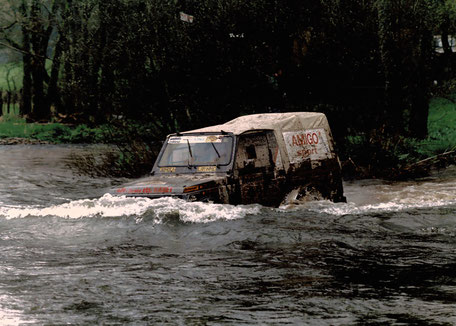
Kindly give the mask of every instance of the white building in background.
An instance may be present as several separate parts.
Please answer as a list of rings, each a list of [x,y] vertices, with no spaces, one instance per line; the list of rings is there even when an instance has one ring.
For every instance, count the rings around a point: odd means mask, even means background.
[[[441,35],[434,35],[434,43],[435,51],[439,53],[444,53],[442,39]],[[451,35],[449,36],[448,37],[448,41],[451,48],[453,52],[456,52],[456,37]]]

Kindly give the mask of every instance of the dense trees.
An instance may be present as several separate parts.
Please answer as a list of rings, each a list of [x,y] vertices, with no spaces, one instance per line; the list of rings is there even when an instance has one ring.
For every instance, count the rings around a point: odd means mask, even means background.
[[[5,3],[9,15],[4,16],[6,24],[2,29],[2,37],[7,43],[11,47],[22,53],[22,59],[24,75],[23,80],[23,86],[21,96],[21,114],[25,115],[29,115],[38,120],[50,118],[50,106],[53,99],[49,98],[49,87],[50,79],[46,70],[46,62],[50,45],[50,40],[54,27],[54,20],[58,5],[56,1],[44,1],[34,0],[30,1],[22,0],[20,1],[13,1]],[[21,33],[18,37],[18,31]]]
[[[423,0],[399,0],[397,1],[379,1],[378,8],[379,40],[382,66],[385,84],[385,112],[389,127],[395,130],[406,130],[410,135],[420,138],[426,137],[427,131],[427,121],[431,75],[430,67],[433,51],[433,38],[429,1]]]
[[[164,0],[65,0],[4,0],[0,31],[0,42],[22,53],[24,76],[21,97],[21,112],[36,120],[47,119],[51,116],[76,116],[81,121],[100,123],[121,117],[150,122],[157,137],[170,131],[187,129],[228,119],[245,113],[284,110],[321,110],[340,122],[333,127],[340,137],[353,130],[364,131],[376,129],[389,134],[403,134],[423,138],[426,134],[427,111],[432,79],[453,77],[452,64],[445,64],[444,74],[436,76],[433,35],[441,34],[448,63],[454,62],[448,36],[456,32],[456,9],[452,0],[371,0],[314,0],[304,1],[254,0],[250,1],[230,0],[220,1]],[[193,15],[193,23],[180,20],[180,12]]]

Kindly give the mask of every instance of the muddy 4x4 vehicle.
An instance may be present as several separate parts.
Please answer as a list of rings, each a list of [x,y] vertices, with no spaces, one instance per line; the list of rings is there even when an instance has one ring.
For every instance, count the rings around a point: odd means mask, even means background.
[[[277,206],[287,200],[326,199],[336,202],[344,201],[340,164],[334,149],[334,144],[326,117],[323,113],[305,112],[281,113],[261,114],[242,116],[224,124],[181,133],[172,134],[168,136],[158,156],[150,176],[113,190],[115,194],[121,195],[154,198],[168,196],[183,198],[192,201],[209,201],[217,203],[242,204],[258,203],[269,206]]]

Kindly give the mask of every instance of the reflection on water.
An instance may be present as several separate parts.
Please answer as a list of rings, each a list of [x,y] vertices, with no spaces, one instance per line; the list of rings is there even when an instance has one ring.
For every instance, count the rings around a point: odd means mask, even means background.
[[[195,324],[202,325],[235,324],[389,325],[450,325],[456,323],[456,251],[456,168],[449,168],[425,179],[413,182],[389,183],[378,181],[360,181],[345,184],[348,203],[315,202],[294,204],[274,209],[256,205],[242,206],[190,203],[177,199],[156,199],[115,197],[105,194],[110,187],[124,180],[83,177],[67,166],[72,154],[99,151],[100,147],[48,146],[0,146],[0,261],[0,324],[14,325],[27,324],[125,324],[138,325],[161,324]]]
[[[15,310],[8,309],[0,307],[0,325],[6,325],[11,326],[22,325],[27,322],[21,318],[22,312],[22,306],[20,303],[16,302],[14,298],[6,295],[0,295],[0,302],[7,303],[12,306],[16,306]]]
[[[21,206],[25,204],[46,205],[65,202],[69,200],[99,197],[116,181],[103,178],[96,179],[81,175],[69,167],[69,163],[75,152],[81,155],[97,153],[108,148],[100,146],[25,145],[17,146],[0,146],[0,179],[2,183],[0,189],[0,204]]]

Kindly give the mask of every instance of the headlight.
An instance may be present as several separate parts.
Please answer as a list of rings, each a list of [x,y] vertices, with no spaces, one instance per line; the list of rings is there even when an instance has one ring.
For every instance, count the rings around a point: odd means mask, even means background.
[[[183,191],[183,193],[185,193],[194,192],[202,189],[206,187],[203,185],[195,185],[193,186],[185,187]]]

